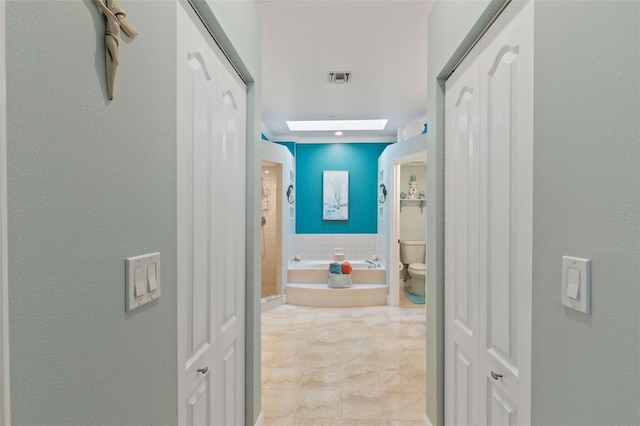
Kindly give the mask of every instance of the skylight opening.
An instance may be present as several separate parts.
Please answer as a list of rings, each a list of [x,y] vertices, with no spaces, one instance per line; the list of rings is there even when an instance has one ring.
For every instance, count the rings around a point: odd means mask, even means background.
[[[388,119],[377,119],[373,120],[323,120],[301,121],[285,121],[290,131],[340,131],[363,130],[383,130],[386,126]]]

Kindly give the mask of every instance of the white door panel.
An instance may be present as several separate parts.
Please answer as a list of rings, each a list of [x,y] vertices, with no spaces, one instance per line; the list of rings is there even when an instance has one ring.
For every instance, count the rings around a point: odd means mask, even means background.
[[[178,349],[179,423],[187,425],[244,425],[244,375],[245,203],[246,89],[189,6],[180,2],[178,6],[178,80],[177,177],[178,262]]]
[[[446,83],[445,104],[445,352],[445,420],[447,424],[509,425],[530,423],[531,294],[532,228],[532,131],[533,81],[532,2],[514,2],[509,5]]]
[[[508,7],[481,40],[481,60],[480,64],[483,119],[481,123],[481,138],[482,142],[481,166],[484,171],[482,180],[481,255],[482,269],[480,283],[480,291],[484,298],[479,315],[486,325],[481,334],[481,363],[484,369],[482,376],[487,385],[481,387],[481,417],[488,424],[530,424],[530,402],[532,246],[533,49],[533,2],[516,2]]]
[[[215,223],[224,236],[223,240],[212,241],[213,246],[217,244],[219,264],[217,270],[226,272],[216,277],[218,281],[216,286],[220,291],[218,295],[218,357],[222,374],[220,382],[220,421],[225,425],[235,425],[244,424],[244,406],[236,403],[243,400],[244,370],[244,350],[245,238],[245,215],[239,212],[245,212],[245,134],[246,94],[244,85],[240,83],[229,73],[233,72],[226,68],[225,73],[220,73],[218,83],[219,88],[218,92],[221,108],[221,137],[224,166],[219,167],[224,170],[223,184],[226,220]]]
[[[500,426],[515,426],[519,424],[515,407],[511,401],[502,393],[494,383],[489,383],[488,386],[489,391],[488,412],[487,420],[486,424]]]
[[[210,161],[209,156],[211,137],[209,132],[212,106],[211,92],[213,83],[205,52],[190,49],[178,58],[178,109],[180,113],[178,127],[178,175],[177,179],[178,193],[178,261],[179,309],[181,316],[179,335],[179,350],[181,354],[181,388],[183,392],[180,403],[185,415],[181,424],[194,425],[211,425],[211,389],[209,372],[204,374],[198,371],[211,367],[213,338],[209,325],[212,318],[207,255],[209,248],[208,240],[209,230],[208,216],[209,212],[208,199]],[[184,38],[178,41],[185,45],[187,34],[181,34]]]
[[[445,137],[448,142],[445,147],[445,178],[446,186],[445,209],[445,264],[446,269],[445,282],[446,291],[445,334],[449,338],[445,343],[446,359],[452,361],[445,364],[445,376],[448,384],[445,388],[445,417],[451,425],[474,424],[478,416],[477,366],[478,340],[477,336],[478,320],[479,236],[477,211],[479,206],[478,191],[478,157],[480,99],[478,48],[470,52],[468,59],[446,83],[446,132]]]

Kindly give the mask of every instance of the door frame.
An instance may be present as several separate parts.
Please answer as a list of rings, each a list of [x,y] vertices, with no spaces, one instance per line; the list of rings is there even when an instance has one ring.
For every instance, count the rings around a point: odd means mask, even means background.
[[[395,159],[391,164],[390,183],[390,194],[391,204],[389,222],[390,229],[389,231],[390,237],[388,242],[389,246],[389,267],[390,274],[389,285],[390,305],[395,306],[399,306],[400,290],[400,278],[395,268],[400,262],[399,246],[400,234],[400,190],[401,181],[400,174],[402,165],[415,161],[425,161],[425,168],[428,168],[428,158],[427,151],[425,150]],[[427,221],[426,217],[429,208],[427,199],[426,212],[424,221]],[[427,239],[425,235],[425,251]]]
[[[0,38],[2,42],[0,46],[0,425],[10,425],[10,398],[9,375],[9,339],[8,316],[8,261],[7,250],[8,246],[7,229],[7,163],[6,159],[7,137],[6,100],[6,61],[5,0],[0,0]]]

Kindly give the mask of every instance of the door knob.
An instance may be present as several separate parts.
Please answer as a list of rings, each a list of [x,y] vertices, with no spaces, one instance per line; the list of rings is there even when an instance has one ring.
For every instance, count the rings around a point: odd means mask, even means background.
[[[495,380],[497,380],[503,377],[503,375],[501,374],[496,373],[492,371],[491,372],[491,377]]]
[[[202,374],[206,374],[208,371],[208,367],[204,367],[206,368],[198,369],[197,371]]]

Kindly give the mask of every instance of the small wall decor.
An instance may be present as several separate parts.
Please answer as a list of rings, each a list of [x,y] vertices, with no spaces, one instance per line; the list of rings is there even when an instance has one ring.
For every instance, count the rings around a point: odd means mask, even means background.
[[[286,194],[287,200],[289,204],[293,204],[295,200],[294,199],[294,188],[293,184],[290,184],[287,189]]]
[[[119,0],[106,0],[106,4],[101,0],[93,0],[104,15],[106,20],[105,43],[105,53],[108,99],[113,100],[116,73],[119,63],[119,42],[120,30],[124,31],[129,37],[134,38],[137,34],[136,30],[125,20],[126,14],[119,6]]]
[[[295,215],[295,211],[294,204],[295,200],[294,195],[294,187],[293,183],[295,179],[293,178],[295,178],[293,170],[289,170],[289,178],[290,183],[287,189],[286,198],[287,196],[287,201],[290,205],[289,210],[289,215],[290,219],[294,219]]]
[[[384,184],[380,184],[379,189],[379,203],[383,204],[386,200],[387,194],[386,186]]]
[[[416,199],[417,193],[417,186],[416,175],[412,175],[410,176],[409,189],[409,199]]]
[[[348,171],[323,171],[323,220],[348,220],[349,194],[349,186]]]

